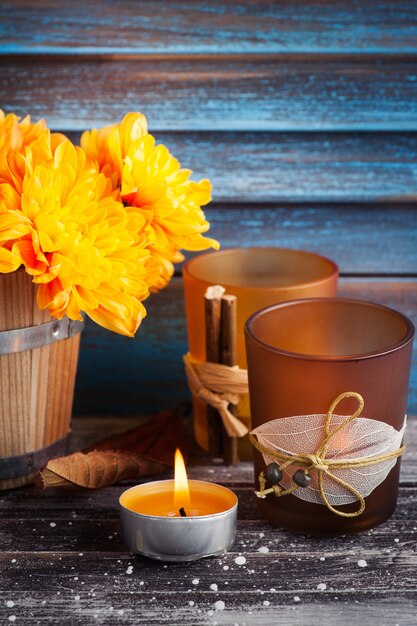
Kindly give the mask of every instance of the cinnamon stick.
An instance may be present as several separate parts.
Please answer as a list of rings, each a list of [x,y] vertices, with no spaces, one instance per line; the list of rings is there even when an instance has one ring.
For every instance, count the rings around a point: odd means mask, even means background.
[[[205,294],[205,315],[206,337],[206,362],[220,363],[221,359],[221,298],[225,291],[223,287],[216,285],[208,288]],[[223,451],[223,445],[222,424],[221,419],[217,411],[212,406],[207,406],[208,437],[209,439],[209,452],[214,456],[221,456]]]
[[[228,366],[234,366],[237,360],[236,347],[236,342],[237,326],[236,322],[237,300],[236,296],[228,294],[223,294],[221,301],[221,363]],[[227,465],[233,465],[239,462],[237,443],[237,437],[229,437],[223,426],[222,430],[223,444],[223,452],[224,460]],[[236,415],[236,407],[230,407],[230,411]]]

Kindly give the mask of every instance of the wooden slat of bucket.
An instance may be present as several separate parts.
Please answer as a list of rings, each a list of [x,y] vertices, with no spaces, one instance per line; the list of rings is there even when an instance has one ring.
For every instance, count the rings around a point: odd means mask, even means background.
[[[49,346],[49,366],[47,370],[48,376],[49,390],[47,396],[46,414],[48,417],[48,428],[46,432],[51,438],[51,442],[61,438],[67,434],[69,425],[64,416],[71,415],[76,372],[78,360],[78,355],[80,335],[76,335],[75,337],[54,343]],[[56,374],[61,371],[61,375]]]
[[[0,373],[1,389],[0,412],[0,457],[19,455],[41,449],[67,434],[70,427],[74,381],[77,363],[80,337],[78,336],[35,349],[0,356]],[[40,311],[36,303],[36,289],[27,273],[20,270],[11,274],[0,275],[0,331],[37,325],[50,321],[51,317],[48,311]],[[32,480],[33,474],[13,479],[0,480],[0,489],[8,489],[26,484]]]

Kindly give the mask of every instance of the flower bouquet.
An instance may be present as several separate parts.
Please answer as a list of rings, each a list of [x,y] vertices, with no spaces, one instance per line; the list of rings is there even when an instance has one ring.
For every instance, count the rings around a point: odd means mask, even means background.
[[[50,455],[61,452],[69,428],[81,322],[84,313],[101,326],[129,337],[133,337],[147,312],[142,301],[168,283],[174,271],[174,263],[182,260],[181,249],[196,251],[218,246],[217,242],[202,235],[210,228],[201,208],[211,200],[211,186],[208,180],[190,181],[191,170],[184,170],[164,145],[156,145],[154,137],[148,133],[146,119],[141,113],[128,113],[119,124],[84,132],[80,147],[75,147],[65,135],[50,132],[43,120],[36,123],[0,112],[0,371],[2,375],[3,415],[3,435],[0,439],[0,489],[25,484]]]

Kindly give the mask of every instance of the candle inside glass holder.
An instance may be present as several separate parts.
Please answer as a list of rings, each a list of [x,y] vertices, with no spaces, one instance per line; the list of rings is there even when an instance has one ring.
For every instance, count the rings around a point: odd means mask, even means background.
[[[246,359],[244,333],[245,320],[256,311],[271,304],[299,298],[335,296],[337,288],[338,270],[335,262],[311,252],[277,248],[237,248],[199,255],[186,263],[183,269],[189,349],[192,360],[201,361],[206,360],[204,297],[206,291],[209,286],[216,284],[222,285],[226,289],[226,293],[237,296],[237,365],[242,368],[246,368]],[[208,450],[208,433],[206,405],[200,399],[194,398],[194,429],[196,440],[202,448]],[[237,416],[249,427],[250,421],[249,400],[247,394],[241,400],[237,409]],[[241,459],[251,459],[251,449],[246,437],[239,440],[239,455]]]
[[[354,391],[362,396],[365,404],[363,416],[386,423],[400,432],[405,419],[414,327],[404,315],[381,305],[353,300],[352,299],[310,299],[283,303],[258,311],[246,323],[246,339],[252,422],[253,429],[272,420],[294,416],[325,414],[334,399],[345,392]],[[272,495],[258,501],[258,506],[268,520],[286,528],[306,533],[333,534],[363,530],[385,521],[395,509],[398,487],[400,464],[399,459],[386,478],[365,500],[366,510],[358,517],[346,518],[335,515],[325,506],[305,501],[292,494],[279,498]],[[349,416],[356,408],[355,402],[350,398],[343,401],[340,411]],[[266,468],[261,454],[255,450],[255,477]],[[339,507],[344,512],[355,511],[356,503]]]

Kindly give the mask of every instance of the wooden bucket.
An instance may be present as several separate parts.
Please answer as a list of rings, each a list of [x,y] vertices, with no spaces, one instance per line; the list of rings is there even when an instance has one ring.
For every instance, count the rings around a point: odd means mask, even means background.
[[[9,274],[0,274],[0,490],[21,486],[31,482],[39,469],[51,458],[66,453],[70,426],[81,330],[84,323],[71,321],[67,318],[57,320],[51,317],[48,311],[40,311],[36,303],[36,287],[23,269]]]

